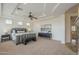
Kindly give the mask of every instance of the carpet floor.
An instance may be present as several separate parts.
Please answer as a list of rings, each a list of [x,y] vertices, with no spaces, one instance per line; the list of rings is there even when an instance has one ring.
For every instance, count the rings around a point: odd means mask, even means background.
[[[37,40],[38,41],[33,42],[35,41],[33,41],[30,42],[26,45],[21,44],[17,45],[13,43],[15,42],[11,41],[7,41],[2,43],[0,43],[0,55],[73,55],[77,54],[73,52],[63,44],[62,44],[58,41],[54,40],[50,40],[46,38],[40,38],[40,36]]]

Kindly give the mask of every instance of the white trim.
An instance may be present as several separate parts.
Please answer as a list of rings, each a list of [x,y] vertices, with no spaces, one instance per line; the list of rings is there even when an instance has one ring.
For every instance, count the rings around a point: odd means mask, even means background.
[[[60,4],[61,3],[57,3],[57,6],[56,4],[52,10],[52,13],[55,12],[55,11]]]

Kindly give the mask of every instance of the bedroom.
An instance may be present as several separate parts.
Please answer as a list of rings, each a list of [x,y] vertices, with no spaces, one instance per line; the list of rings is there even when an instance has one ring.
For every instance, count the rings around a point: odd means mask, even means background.
[[[0,54],[28,54],[26,55],[31,54],[48,54],[46,55],[53,54],[77,54],[73,52],[64,45],[65,43],[65,12],[72,7],[78,4],[74,3],[66,3],[68,4],[62,3],[0,3],[0,28],[1,26],[0,31]],[[39,36],[43,36],[44,37],[39,37]],[[11,40],[10,38],[11,36]],[[7,35],[8,34],[10,35]],[[6,39],[7,38],[9,39]],[[32,40],[34,41],[31,41]],[[66,51],[68,52],[65,52]]]

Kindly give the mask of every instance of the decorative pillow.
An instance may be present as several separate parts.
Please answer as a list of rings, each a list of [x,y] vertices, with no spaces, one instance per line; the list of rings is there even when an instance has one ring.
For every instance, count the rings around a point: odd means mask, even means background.
[[[26,31],[17,31],[17,33],[24,33]]]

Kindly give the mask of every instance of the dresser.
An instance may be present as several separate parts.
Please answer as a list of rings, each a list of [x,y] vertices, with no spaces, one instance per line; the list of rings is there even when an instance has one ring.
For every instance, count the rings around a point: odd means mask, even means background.
[[[43,37],[51,38],[52,37],[52,33],[44,33],[40,32],[39,31],[38,36]]]

